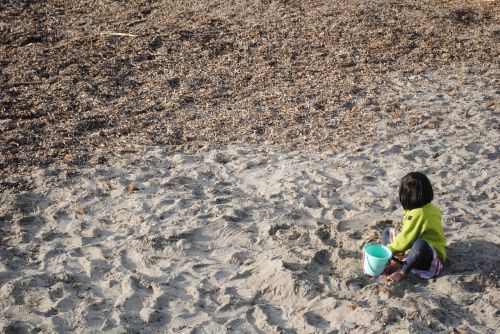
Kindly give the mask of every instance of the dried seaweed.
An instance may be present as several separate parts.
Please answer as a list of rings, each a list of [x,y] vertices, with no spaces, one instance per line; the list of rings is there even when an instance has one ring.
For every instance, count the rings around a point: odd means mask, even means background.
[[[48,1],[4,2],[0,7],[0,176],[35,166],[45,166],[55,163],[80,164],[105,162],[108,155],[130,145],[173,145],[173,149],[194,150],[207,145],[222,146],[233,141],[257,145],[264,142],[287,148],[329,149],[347,142],[370,140],[372,134],[365,126],[379,119],[396,119],[404,126],[419,111],[402,109],[397,92],[387,79],[391,73],[421,74],[431,69],[478,65],[498,69],[498,20],[500,8],[495,1],[269,1],[126,1]]]

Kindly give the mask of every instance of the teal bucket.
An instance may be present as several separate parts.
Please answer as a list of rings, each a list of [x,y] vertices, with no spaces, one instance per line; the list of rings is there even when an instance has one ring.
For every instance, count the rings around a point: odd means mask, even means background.
[[[384,245],[376,244],[367,244],[363,249],[363,272],[368,275],[376,277],[382,274],[388,262],[392,257],[392,253],[390,249]]]

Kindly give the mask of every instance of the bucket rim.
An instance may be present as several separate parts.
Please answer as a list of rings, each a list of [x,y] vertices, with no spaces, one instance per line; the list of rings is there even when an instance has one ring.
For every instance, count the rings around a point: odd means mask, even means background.
[[[372,246],[377,246],[382,248],[387,252],[389,257],[392,257],[393,254],[391,250],[385,245],[380,244],[376,243],[367,243],[363,248],[363,254],[364,252],[365,254],[367,247]]]

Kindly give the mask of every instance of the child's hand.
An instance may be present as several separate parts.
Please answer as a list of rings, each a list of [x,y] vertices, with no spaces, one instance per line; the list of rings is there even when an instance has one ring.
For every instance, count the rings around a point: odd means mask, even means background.
[[[397,271],[401,266],[398,262],[391,260],[389,265],[387,265],[384,269],[384,275],[390,275]]]
[[[406,256],[404,252],[399,252],[401,253],[394,254],[394,257],[401,261],[403,261],[404,260]]]

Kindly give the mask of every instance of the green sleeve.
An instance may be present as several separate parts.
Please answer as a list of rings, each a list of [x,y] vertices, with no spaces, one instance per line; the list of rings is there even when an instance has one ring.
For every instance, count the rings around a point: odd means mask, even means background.
[[[394,253],[404,252],[410,248],[413,243],[420,235],[421,231],[421,227],[423,220],[423,215],[418,213],[419,212],[412,211],[412,216],[405,216],[403,226],[401,232],[396,235],[395,240],[386,246]]]

